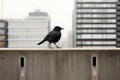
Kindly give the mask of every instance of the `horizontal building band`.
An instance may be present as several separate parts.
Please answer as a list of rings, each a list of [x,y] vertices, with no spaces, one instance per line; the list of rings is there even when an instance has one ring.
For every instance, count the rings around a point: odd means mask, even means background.
[[[120,31],[120,28],[115,29],[118,31]]]
[[[75,26],[78,28],[116,28],[116,24],[81,24],[83,25],[79,24]]]
[[[78,24],[79,22],[82,23],[101,23],[105,22],[110,23],[116,23],[116,19],[109,19],[105,20],[101,19],[77,19]]]
[[[89,26],[89,27],[81,25],[82,26],[79,26],[75,29],[79,28],[82,29],[80,28],[87,29],[93,29],[98,28],[100,31],[101,29],[95,26]],[[101,27],[106,29],[104,30],[116,29],[117,28],[113,26],[113,27],[106,26],[108,27],[106,27],[105,26]],[[111,29],[109,29],[109,28],[110,28]],[[104,29],[102,29],[102,30],[103,30]]]
[[[105,36],[106,39],[109,38],[109,37],[114,39],[115,37],[116,39],[116,34],[80,34],[82,35],[77,35],[76,38],[83,38],[87,39],[88,38],[98,38],[96,39],[100,38],[104,38]]]
[[[116,11],[116,12],[120,12],[120,6],[117,6]]]
[[[106,30],[110,30],[110,29],[114,30],[115,29],[116,31],[116,28],[87,28],[83,27],[85,28],[75,28],[78,29],[93,29],[91,30],[95,29],[98,30],[96,29],[101,30],[99,29],[103,30],[105,29]]]
[[[120,8],[120,4],[119,6],[118,4],[116,10],[118,10],[119,12]]]
[[[116,17],[116,14],[77,14],[76,17],[84,17],[82,18],[86,17],[85,18],[91,17],[96,18],[96,17],[100,18],[104,18],[104,17],[108,18],[112,17]],[[119,15],[118,17],[120,17]]]
[[[116,35],[114,34],[80,34],[82,35],[77,35],[76,38],[79,39],[107,39],[111,38],[112,39],[116,39]]]
[[[108,14],[108,15],[113,14],[116,15],[116,10],[115,9],[114,10],[113,9],[109,9],[109,10],[107,9],[107,11],[106,10],[102,11],[103,9],[102,10],[93,10],[91,11],[91,10],[85,10],[85,9],[83,10],[83,9],[80,9],[76,11],[76,12],[81,14],[81,13],[85,13],[85,14],[87,13],[88,14],[90,15],[91,14],[93,13],[93,14],[97,14],[98,15],[98,14],[104,14],[105,13],[105,14]],[[118,12],[118,14],[120,13]],[[111,13],[109,14],[109,13]],[[89,13],[90,13],[90,14]]]
[[[117,24],[117,28],[118,26],[119,28],[120,24]]]
[[[116,14],[116,12],[77,12],[77,14]],[[117,13],[119,14],[118,11]]]
[[[1,26],[0,25],[0,29],[9,29],[7,27]]]
[[[93,22],[95,23],[91,22],[90,23],[84,22],[85,23],[81,22],[77,23],[79,22],[75,23],[78,24],[115,24],[117,23],[115,22]],[[120,24],[120,23],[118,23],[116,24]]]
[[[91,44],[91,43],[92,42],[92,44],[112,44],[116,44],[116,41],[82,41],[78,41],[77,44],[82,44],[80,43],[85,44]]]
[[[115,41],[117,41],[117,43],[120,43],[120,39]]]
[[[102,4],[100,5],[105,4],[117,4],[117,2],[77,2],[77,4]],[[119,4],[119,3],[118,2],[118,4]]]
[[[120,44],[117,44],[116,47],[120,47]]]
[[[7,36],[5,35],[7,35],[6,31],[5,33],[0,32],[0,36],[3,35]]]
[[[78,17],[75,19],[116,19],[116,17]]]
[[[120,21],[120,17],[116,17],[118,21],[119,19]]]
[[[120,10],[117,10],[116,13],[116,15],[119,15],[120,11]]]
[[[118,13],[115,15],[118,17],[120,17],[120,14]]]
[[[116,20],[111,20],[113,19],[109,20],[106,20],[108,21],[102,20],[77,20],[77,23],[94,23],[92,24],[97,23],[111,23],[109,24],[113,23],[116,23]]]
[[[120,2],[118,0],[117,5],[120,5]]]
[[[7,36],[0,36],[0,41],[7,41]]]
[[[120,36],[118,34],[117,39],[117,41],[120,42]]]
[[[5,43],[9,41],[6,40],[0,40],[0,43]]]
[[[75,39],[78,41],[116,41],[116,39]]]
[[[75,27],[82,28],[116,28],[116,24],[114,23],[109,23],[111,24],[107,23],[104,24],[103,22],[103,24],[101,23],[96,22],[98,23],[82,23],[84,24],[80,23],[76,23],[79,24]],[[81,26],[81,24],[82,24],[82,25]]]
[[[112,33],[116,32],[116,29],[80,29],[75,31],[77,31],[77,33]]]
[[[96,13],[94,17],[94,15],[92,16],[84,14],[86,15],[81,14],[83,15],[80,14],[76,16],[76,18],[104,18],[102,19],[107,18],[113,18],[120,17],[120,16],[117,16],[114,14],[107,15],[105,14],[102,15],[102,14],[97,15]]]
[[[120,40],[118,40],[116,41],[120,43]]]
[[[118,13],[120,12],[120,11],[120,9],[115,12]],[[118,14],[117,13],[117,15],[118,15]]]
[[[120,7],[120,4],[117,4],[117,7]]]
[[[120,15],[120,12],[117,12],[117,15]]]
[[[116,22],[120,22],[120,18],[119,20],[118,18]]]
[[[110,33],[109,31],[109,33],[107,32],[102,33],[104,32],[97,32],[91,33],[93,32],[89,33],[85,33],[83,32],[81,33],[76,33],[79,34],[116,34],[116,32],[111,33],[113,32]]]
[[[102,7],[77,7],[77,9],[91,9],[89,10],[94,9],[116,9],[116,7],[104,7],[100,6]]]
[[[82,44],[84,45],[80,44],[77,44],[77,46],[116,46],[116,44]]]
[[[115,21],[117,17],[111,17],[113,16],[109,17],[90,17],[78,16],[80,17],[76,17],[76,19],[92,19],[90,20],[94,19],[92,20],[97,19],[106,19],[104,20],[111,19],[115,19]]]
[[[120,30],[120,27],[117,27],[116,30],[120,31],[118,30]],[[118,32],[119,34],[120,32]]]
[[[117,30],[117,36],[119,36],[120,34],[119,32],[118,34],[119,31],[120,32],[119,30],[118,32]]]
[[[117,22],[116,26],[117,25],[118,28],[120,26],[120,22],[119,24],[120,21],[116,21]]]
[[[103,35],[103,37],[100,37],[100,38],[97,37],[94,37],[94,38],[91,37],[90,38],[87,38],[87,35],[86,38],[84,37],[84,38],[77,38],[77,39],[82,39],[81,41],[85,39],[91,39],[91,41],[89,41],[90,43],[93,39],[109,39],[108,37],[107,38],[104,38],[105,36]],[[110,36],[111,39],[116,39],[116,37],[113,37],[111,38],[111,36]],[[107,44],[107,41],[106,41],[106,44]],[[98,42],[97,44],[99,44]],[[92,35],[91,35],[92,36]],[[101,36],[102,36],[102,35]],[[85,41],[86,42],[86,41]],[[88,41],[87,41],[88,42]],[[114,41],[115,42],[115,41]]]
[[[0,34],[0,36],[8,36],[8,34]]]
[[[120,10],[120,6],[118,6],[115,8],[119,11]]]

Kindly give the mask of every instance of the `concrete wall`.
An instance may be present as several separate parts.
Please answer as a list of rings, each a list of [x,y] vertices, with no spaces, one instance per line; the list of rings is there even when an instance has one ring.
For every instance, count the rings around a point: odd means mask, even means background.
[[[118,49],[113,50],[109,49],[104,50],[100,49],[59,49],[55,50],[43,49],[15,49],[17,50],[11,49],[0,49],[0,80],[120,80],[120,50]],[[93,58],[94,56],[94,60]]]

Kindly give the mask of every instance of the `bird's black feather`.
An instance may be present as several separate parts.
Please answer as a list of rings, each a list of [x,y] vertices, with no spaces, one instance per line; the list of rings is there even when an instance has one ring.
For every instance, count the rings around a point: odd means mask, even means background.
[[[60,40],[61,36],[61,32],[62,28],[58,26],[56,26],[52,31],[48,33],[46,37],[40,42],[37,44],[39,45],[46,41],[48,41],[50,44],[53,43],[56,45],[56,43]],[[57,45],[57,47],[58,47],[58,46]]]

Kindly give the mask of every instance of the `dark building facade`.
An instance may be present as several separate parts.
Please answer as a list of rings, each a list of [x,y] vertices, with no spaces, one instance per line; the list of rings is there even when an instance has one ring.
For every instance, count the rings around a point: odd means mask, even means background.
[[[98,1],[94,2],[96,1],[87,2],[83,1],[83,2],[79,0],[80,1],[75,0],[78,1],[75,4],[74,16],[73,21],[74,24],[73,25],[74,32],[73,36],[74,34],[74,39],[73,44],[74,42],[74,47],[116,47],[116,1],[105,1],[107,2],[103,1],[104,2],[100,1],[100,2]]]
[[[7,35],[8,30],[7,25],[8,27],[8,22],[4,20],[0,20],[0,48],[4,48],[8,47],[8,33]]]

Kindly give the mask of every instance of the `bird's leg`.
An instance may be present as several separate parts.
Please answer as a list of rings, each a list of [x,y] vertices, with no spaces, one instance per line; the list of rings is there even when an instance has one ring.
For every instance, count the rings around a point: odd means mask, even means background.
[[[48,47],[51,48],[52,48],[51,43],[49,43]]]
[[[58,46],[57,46],[55,42],[54,44],[55,44],[57,48],[62,48]]]

